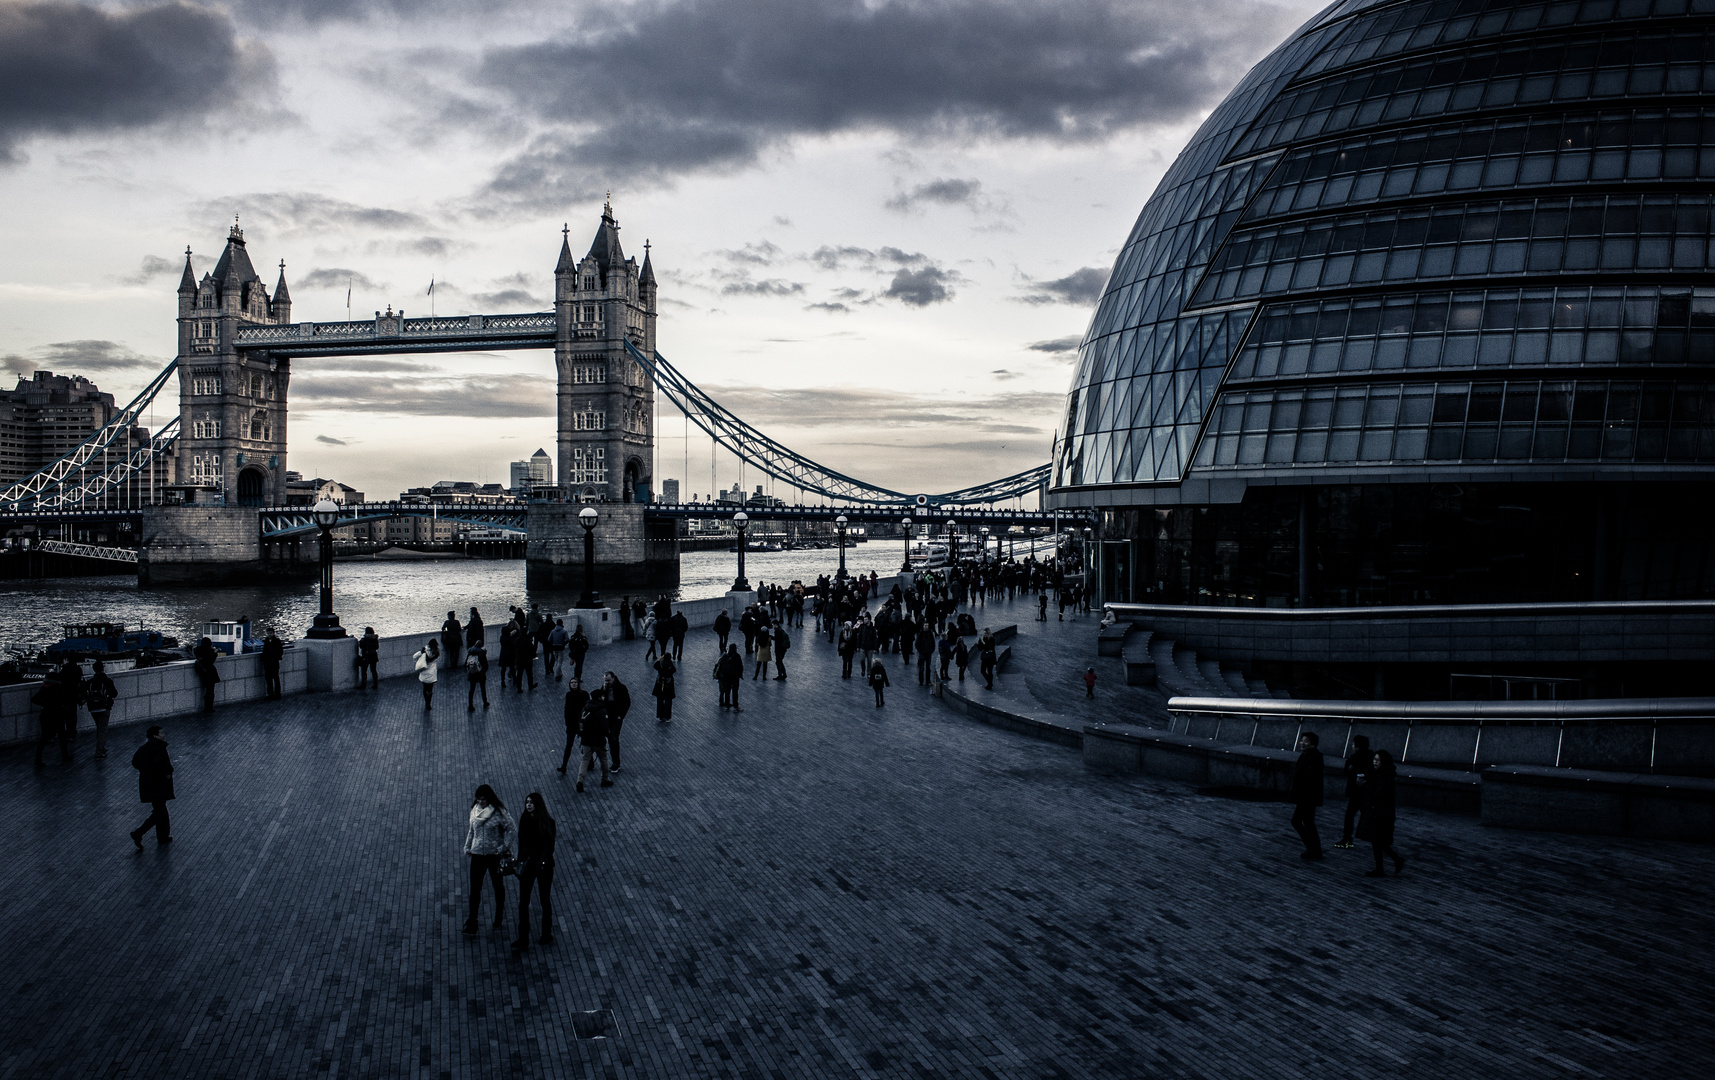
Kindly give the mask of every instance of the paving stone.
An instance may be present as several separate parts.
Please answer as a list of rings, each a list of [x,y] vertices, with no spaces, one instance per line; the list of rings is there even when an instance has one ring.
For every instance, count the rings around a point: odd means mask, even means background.
[[[426,714],[414,680],[390,680],[379,690],[250,703],[167,723],[176,772],[175,844],[136,853],[124,833],[141,821],[128,731],[102,763],[84,732],[76,765],[32,771],[29,750],[0,753],[0,783],[16,849],[0,873],[0,958],[12,1001],[0,1040],[0,1077],[1247,1077],[1694,1077],[1715,1070],[1708,894],[1715,854],[1702,846],[1483,830],[1474,819],[1403,810],[1398,843],[1411,860],[1404,877],[1370,881],[1357,851],[1303,864],[1283,806],[1213,798],[1162,780],[1086,774],[1076,752],[964,720],[902,676],[881,710],[806,627],[788,656],[789,682],[745,682],[739,717],[717,711],[712,635],[692,636],[672,725],[656,725],[640,645],[594,649],[588,667],[621,671],[635,694],[616,788],[579,794],[555,772],[562,740],[559,687],[494,694],[494,708],[467,715],[461,683],[449,677]],[[509,930],[462,938],[467,875],[460,849],[472,789],[491,782],[514,810],[539,789],[560,821],[555,944],[512,957]],[[1034,674],[1053,684],[1080,647],[1094,658],[1094,623],[1031,625],[1024,602],[986,616],[1020,623],[1015,655],[1039,640]],[[578,1038],[583,1013],[610,1013],[606,1038]],[[1322,834],[1338,834],[1337,808],[1327,808]]]

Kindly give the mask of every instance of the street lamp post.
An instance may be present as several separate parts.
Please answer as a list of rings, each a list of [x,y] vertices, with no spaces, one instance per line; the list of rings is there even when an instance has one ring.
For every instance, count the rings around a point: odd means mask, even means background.
[[[591,506],[586,506],[578,513],[578,521],[584,532],[584,589],[577,606],[582,610],[599,607],[595,586],[595,552],[593,534],[599,517],[597,510]]]
[[[990,533],[990,527],[984,526],[980,530],[982,539],[981,544],[982,547],[981,560],[986,562],[988,558],[988,545]]]
[[[746,547],[745,534],[749,519],[745,512],[741,511],[734,514],[733,521],[738,534],[737,550],[738,554],[737,574],[732,591],[751,591],[745,573],[745,551]]]
[[[847,517],[842,514],[834,518],[838,534],[839,563],[836,576],[836,580],[844,581],[847,577],[845,558]]]
[[[902,572],[909,572],[911,568],[910,555],[911,527],[914,519],[907,517],[901,519],[904,553],[902,567]]]
[[[949,560],[953,565],[957,565],[959,561],[959,554],[957,546],[956,519],[949,518],[946,523],[946,532],[949,551]]]
[[[319,639],[341,638],[347,636],[333,609],[333,545],[331,529],[338,519],[339,506],[331,500],[324,498],[315,504],[312,511],[313,519],[319,530],[320,552],[320,610],[306,634],[306,638]]]

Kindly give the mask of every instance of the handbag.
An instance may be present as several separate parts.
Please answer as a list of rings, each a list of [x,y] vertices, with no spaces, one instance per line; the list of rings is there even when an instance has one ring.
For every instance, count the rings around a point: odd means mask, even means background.
[[[524,864],[509,852],[502,854],[499,866],[501,874],[505,876],[518,876]]]

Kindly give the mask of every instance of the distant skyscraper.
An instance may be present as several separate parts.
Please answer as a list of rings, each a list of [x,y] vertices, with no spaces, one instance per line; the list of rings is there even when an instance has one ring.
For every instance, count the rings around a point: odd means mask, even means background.
[[[8,486],[48,466],[69,453],[113,419],[117,411],[113,395],[101,391],[92,381],[80,376],[59,376],[47,371],[37,371],[29,378],[20,378],[13,391],[0,391],[0,486]],[[120,488],[110,489],[101,505],[134,505],[150,501],[171,478],[170,462],[163,457],[156,460],[153,479],[145,469],[138,472]],[[134,427],[111,446],[109,460],[117,462],[149,441],[148,430]]]
[[[677,504],[680,500],[680,482],[675,479],[664,479],[662,482],[660,502],[667,504]]]
[[[526,493],[532,485],[553,485],[553,461],[544,449],[539,448],[529,460],[514,461],[510,464],[511,486],[515,493]]]

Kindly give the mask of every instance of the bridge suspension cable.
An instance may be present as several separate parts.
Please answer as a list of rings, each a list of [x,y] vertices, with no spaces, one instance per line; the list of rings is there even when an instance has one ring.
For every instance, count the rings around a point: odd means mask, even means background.
[[[128,450],[118,463],[103,460],[108,450],[138,425],[143,414],[176,371],[178,360],[170,362],[136,397],[106,424],[61,458],[0,492],[0,511],[59,509],[76,506],[97,498],[138,471],[149,466],[160,454],[170,453],[179,433],[177,415],[153,435],[146,446]]]
[[[674,405],[720,445],[776,480],[829,498],[869,504],[911,504],[915,496],[858,480],[809,459],[767,436],[726,409],[677,370],[657,351],[651,359],[627,340],[626,349],[655,376],[656,384]],[[1045,464],[1004,478],[942,494],[927,496],[931,505],[962,505],[999,502],[1038,490],[1050,473],[1050,464]]]

